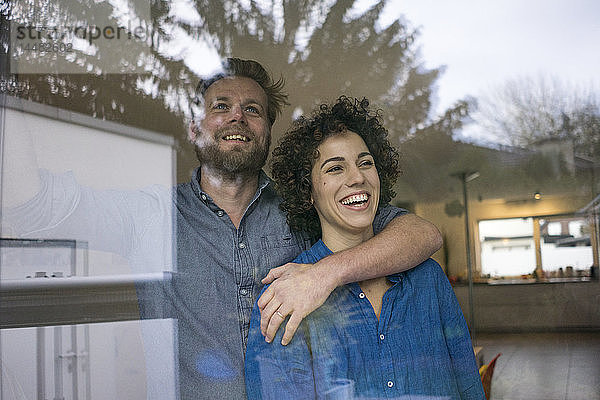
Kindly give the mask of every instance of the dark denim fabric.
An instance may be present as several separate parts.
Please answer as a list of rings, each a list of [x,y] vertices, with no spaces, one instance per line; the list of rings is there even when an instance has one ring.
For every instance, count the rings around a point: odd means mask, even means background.
[[[369,301],[356,282],[336,289],[322,307],[306,318],[291,343],[285,347],[280,345],[281,332],[271,344],[267,344],[260,333],[258,309],[253,310],[246,362],[246,385],[249,399],[313,399],[346,398],[410,399],[457,399],[484,400],[484,395],[467,327],[457,301],[446,277],[437,263],[431,259],[412,269],[389,277],[393,285],[384,295],[380,319],[378,320]],[[298,262],[315,262],[332,253],[320,240],[309,250],[297,258]]]

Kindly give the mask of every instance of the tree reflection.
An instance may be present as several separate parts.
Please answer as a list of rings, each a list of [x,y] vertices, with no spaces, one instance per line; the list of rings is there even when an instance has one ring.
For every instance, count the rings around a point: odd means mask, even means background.
[[[159,1],[153,3],[150,19],[144,22],[151,33],[145,46],[132,44],[125,47],[106,47],[93,54],[78,51],[72,62],[90,70],[87,74],[63,74],[59,69],[54,73],[11,76],[22,84],[12,94],[35,101],[106,119],[160,131],[183,139],[188,100],[192,97],[198,70],[185,56],[185,51],[173,54],[173,47],[202,42],[223,57],[229,56],[256,59],[276,74],[285,76],[292,106],[288,108],[273,131],[275,141],[289,125],[294,112],[308,112],[319,102],[333,100],[342,94],[369,98],[373,105],[382,109],[387,125],[396,141],[417,135],[423,131],[442,130],[449,136],[454,126],[448,118],[464,117],[465,104],[457,105],[461,112],[448,113],[437,121],[430,121],[433,86],[440,69],[427,70],[421,65],[415,40],[419,33],[408,28],[406,23],[397,21],[382,30],[375,27],[385,5],[383,0],[359,16],[349,14],[356,2],[348,0],[330,1],[274,1],[269,4],[255,2],[199,0],[191,3]],[[90,11],[85,3],[71,2],[60,8],[47,8],[48,18],[58,24],[81,24],[106,19],[117,24],[111,4],[103,3]],[[126,65],[143,62],[148,72],[144,74],[125,73],[108,75],[102,68],[103,51]],[[194,161],[186,155],[180,159],[180,179],[184,178]],[[23,14],[26,9],[4,10],[4,18],[14,20],[18,13]]]
[[[496,137],[498,142],[523,147],[529,147],[547,139],[572,141],[576,153],[594,158],[600,155],[600,94],[594,87],[578,88],[556,79],[539,76],[535,78],[525,77],[510,80],[478,99],[478,110],[474,115],[476,122],[490,133]]]

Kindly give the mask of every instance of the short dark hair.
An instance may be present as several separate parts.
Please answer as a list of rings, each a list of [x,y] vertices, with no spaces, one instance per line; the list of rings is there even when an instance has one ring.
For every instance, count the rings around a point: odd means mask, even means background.
[[[381,185],[379,206],[386,204],[396,195],[392,188],[400,172],[398,151],[388,141],[388,132],[383,126],[380,112],[370,110],[368,100],[364,98],[360,100],[341,96],[333,105],[321,104],[309,118],[300,117],[284,135],[273,152],[271,174],[278,192],[283,200],[280,207],[287,215],[287,221],[292,229],[307,232],[314,237],[319,237],[321,233],[320,220],[311,202],[312,184],[311,173],[315,161],[318,157],[317,147],[327,138],[347,131],[351,131],[359,135],[364,141],[374,159]]]
[[[203,96],[210,85],[221,79],[231,76],[247,77],[252,79],[258,83],[264,91],[267,97],[267,115],[271,126],[273,125],[278,115],[280,115],[284,106],[289,105],[287,93],[284,90],[284,80],[282,76],[275,82],[270,75],[262,65],[256,61],[252,60],[245,60],[237,58],[227,58],[224,64],[222,71],[210,77],[200,80],[196,88],[196,96],[193,101],[199,105],[199,100],[198,95]]]

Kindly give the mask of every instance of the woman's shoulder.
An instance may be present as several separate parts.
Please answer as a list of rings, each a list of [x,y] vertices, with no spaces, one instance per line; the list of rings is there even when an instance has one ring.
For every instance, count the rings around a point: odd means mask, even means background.
[[[294,259],[293,263],[308,264],[313,264],[330,255],[333,254],[321,240],[319,240],[309,249],[303,252]]]
[[[446,276],[441,266],[434,260],[430,258],[425,261],[417,266],[413,268],[406,271],[405,274],[415,280],[426,279],[429,283],[433,279],[438,279]]]

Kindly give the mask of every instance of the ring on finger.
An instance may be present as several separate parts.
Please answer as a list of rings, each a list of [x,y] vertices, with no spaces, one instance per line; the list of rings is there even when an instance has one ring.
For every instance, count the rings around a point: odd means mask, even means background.
[[[276,312],[276,314],[282,318],[286,318],[285,317],[278,309]]]

